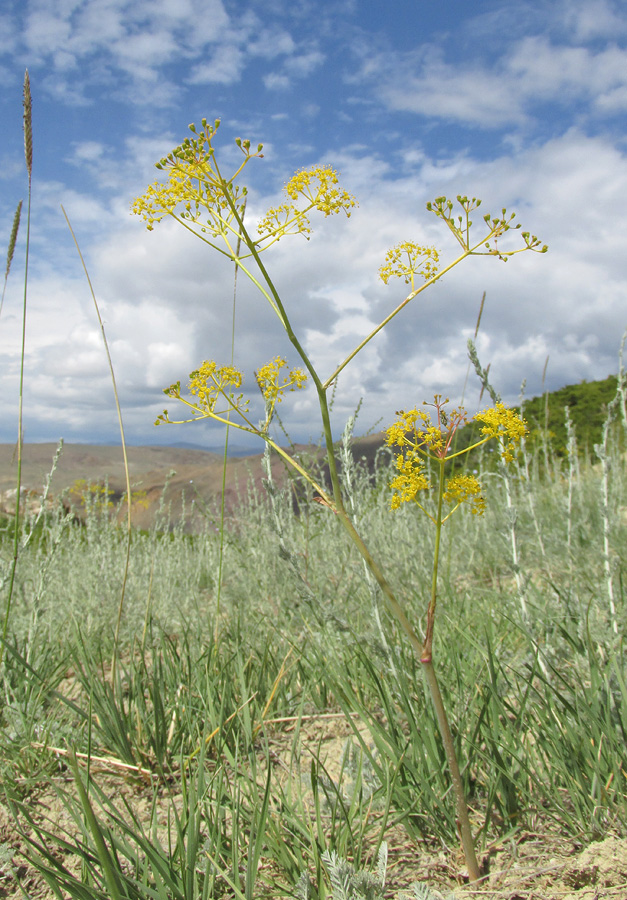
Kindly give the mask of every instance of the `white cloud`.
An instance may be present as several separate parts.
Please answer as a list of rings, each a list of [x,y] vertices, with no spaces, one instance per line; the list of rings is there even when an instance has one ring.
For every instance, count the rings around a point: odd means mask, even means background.
[[[27,17],[25,30],[23,36],[26,44],[32,53],[39,54],[44,57],[68,45],[71,33],[70,22],[61,15],[55,15],[53,8],[33,9]]]
[[[563,0],[559,5],[560,16],[575,40],[587,41],[597,38],[604,38],[615,39],[621,35],[627,34],[627,23],[621,1],[611,3],[606,0],[587,0],[576,2],[572,0]]]
[[[584,47],[555,46],[542,36],[524,38],[514,47],[507,60],[507,69],[519,85],[520,92],[528,99],[552,99],[560,101],[580,97],[595,101],[597,96],[621,87],[627,87],[627,51],[612,45],[596,53]]]
[[[623,111],[627,109],[627,85],[623,85],[609,90],[605,90],[596,97],[595,104],[600,114],[607,113],[612,115]]]
[[[447,64],[439,50],[426,53],[411,53],[400,59],[390,58],[387,54],[378,60],[378,66],[372,61],[367,74],[378,83],[376,91],[387,106],[394,110],[411,112],[442,119],[450,119],[487,128],[513,123],[522,123],[525,119],[521,95],[512,90],[512,84],[499,73],[477,64]]]
[[[316,47],[298,45],[291,41],[289,53],[286,53],[284,61],[278,70],[267,73],[263,78],[264,87],[269,90],[286,90],[293,86],[294,81],[305,79],[323,64],[325,57]]]
[[[162,29],[152,32],[144,32],[137,34],[128,34],[114,43],[111,49],[120,67],[127,71],[142,73],[156,69],[159,65],[168,62],[173,56],[176,51],[176,43],[173,35]]]
[[[276,73],[270,73],[264,76],[263,81],[265,87],[269,90],[287,90],[290,86],[290,81],[287,76]]]
[[[288,73],[294,77],[303,78],[321,66],[325,59],[324,54],[317,50],[312,50],[305,52],[303,51],[295,53],[286,60],[285,67]]]
[[[490,34],[472,44],[472,51],[463,55],[446,53],[446,42],[437,47],[424,42],[411,51],[375,50],[363,40],[352,49],[360,58],[360,66],[349,82],[356,83],[366,80],[390,110],[411,112],[436,119],[450,120],[486,129],[528,124],[537,102],[550,102],[562,107],[577,104],[578,115],[586,115],[598,107],[604,112],[622,110],[627,82],[627,50],[613,42],[601,47],[585,43],[601,36],[615,38],[627,32],[625,19],[619,25],[615,11],[606,3],[595,3],[597,18],[584,3],[538,8],[536,21],[527,21],[529,32],[522,35],[516,27],[505,29],[506,7],[501,7],[493,14],[501,18],[499,40],[494,44],[495,22],[490,18]]]
[[[132,2],[128,0],[90,0],[80,5],[52,0],[29,0],[21,37],[31,67],[53,63],[44,84],[52,95],[74,105],[86,102],[84,91],[90,85],[110,83],[113,73],[124,73],[140,85],[159,82],[161,88],[152,99],[164,106],[175,97],[174,86],[163,75],[164,66],[189,59],[201,59],[212,48],[216,48],[218,77],[208,78],[206,70],[200,81],[227,82],[239,77],[240,67],[232,62],[239,52],[235,45],[245,41],[251,30],[250,16],[245,16],[246,26],[233,29],[233,53],[224,55],[219,43],[229,30],[230,21],[221,0],[162,0],[158,2]],[[128,101],[141,101],[132,85],[123,96]],[[85,74],[79,81],[73,73],[78,68]]]
[[[256,56],[267,59],[273,59],[279,56],[292,54],[295,50],[295,42],[291,35],[283,29],[274,27],[276,28],[263,28],[257,32],[255,36],[251,35],[251,39],[248,44],[247,51]]]
[[[239,80],[245,63],[244,55],[241,49],[231,44],[218,47],[208,62],[199,64],[194,67],[188,79],[189,84],[208,84],[212,83],[229,84]]]
[[[74,142],[74,152],[71,161],[75,164],[80,164],[84,162],[100,162],[105,151],[105,147],[101,142],[93,141]]]

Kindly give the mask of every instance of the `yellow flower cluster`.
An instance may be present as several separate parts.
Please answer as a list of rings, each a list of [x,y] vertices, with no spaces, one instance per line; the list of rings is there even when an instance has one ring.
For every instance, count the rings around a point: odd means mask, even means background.
[[[329,166],[319,165],[296,173],[284,187],[284,193],[292,201],[269,209],[258,225],[258,232],[261,236],[270,237],[274,241],[288,234],[303,234],[307,239],[311,231],[309,218],[307,213],[314,208],[328,216],[343,211],[350,217],[351,211],[357,204],[356,198],[348,192],[337,187],[338,179],[336,171]],[[300,198],[304,199],[306,203],[304,208],[300,209],[293,204]]]
[[[414,501],[426,512],[417,499],[418,492],[429,489],[431,485],[424,471],[423,459],[437,460],[442,475],[445,462],[495,437],[500,443],[504,460],[511,463],[516,449],[526,432],[526,423],[517,416],[514,410],[509,409],[499,402],[495,407],[476,414],[473,419],[484,424],[481,430],[482,438],[470,447],[456,453],[451,449],[455,433],[466,421],[466,411],[460,407],[448,413],[445,409],[448,400],[436,395],[432,407],[435,412],[432,420],[432,413],[424,409],[397,412],[397,421],[386,429],[386,445],[400,447],[402,451],[396,458],[396,467],[399,474],[391,481],[390,486],[394,492],[391,502],[392,509],[399,509],[402,503]],[[470,474],[457,474],[448,479],[443,489],[443,501],[453,507],[442,521],[449,517],[463,503],[469,503],[473,514],[482,515],[485,509],[485,499],[481,492],[481,487],[475,476]]]
[[[399,411],[397,421],[386,430],[386,442],[388,446],[397,446],[406,450],[396,457],[396,467],[399,473],[389,484],[394,492],[390,506],[394,510],[399,509],[402,503],[413,501],[426,512],[417,498],[418,493],[432,487],[424,471],[423,458],[437,459],[443,464],[447,456],[454,434],[466,418],[465,410],[458,408],[447,414],[443,408],[449,401],[436,394],[433,406],[436,418],[434,423],[430,412],[417,408],[407,411]],[[470,501],[474,514],[482,514],[482,500],[478,483],[473,476],[455,476],[448,481],[443,499],[457,508],[463,501]]]
[[[391,505],[392,510],[399,509],[403,502],[409,502],[415,499],[419,491],[430,489],[430,479],[425,475],[423,465],[416,452],[411,450],[405,455],[399,454],[396,459],[396,465],[399,475],[390,483],[390,487],[397,492],[392,496]]]
[[[271,207],[257,226],[258,233],[262,238],[269,237],[277,241],[282,237],[288,234],[301,234],[308,239],[311,232],[310,221],[305,212],[297,209],[288,204],[283,204],[278,207]]]
[[[446,489],[443,496],[444,501],[452,504],[456,507],[465,502],[470,502],[471,506],[471,511],[473,515],[482,515],[485,510],[485,499],[481,493],[481,487],[478,481],[474,475],[462,474],[454,476],[447,481]]]
[[[204,234],[225,239],[229,245],[230,235],[240,235],[238,219],[244,218],[247,188],[237,184],[237,178],[250,159],[263,156],[261,143],[252,153],[249,140],[236,139],[236,144],[245,156],[243,162],[229,178],[223,177],[216,161],[213,140],[220,124],[219,119],[211,126],[203,118],[201,131],[190,125],[193,137],[188,137],[155,167],[168,172],[166,182],[155,181],[132,204],[132,212],[145,220],[148,230],[169,215],[186,224],[202,238]],[[303,234],[308,240],[311,230],[308,214],[314,208],[327,216],[344,211],[348,218],[357,202],[353,195],[338,186],[338,174],[331,166],[320,165],[298,171],[285,185],[284,190],[288,202],[269,209],[258,224],[257,252],[261,252],[287,234]]]
[[[424,410],[413,409],[409,411],[399,411],[397,421],[386,429],[386,444],[390,446],[409,447],[425,456],[430,454],[439,458],[444,458],[449,449],[454,433],[466,421],[466,412],[460,408],[454,410],[447,415],[443,408],[449,401],[438,395],[435,399],[434,407],[436,411],[437,419],[433,424],[430,413]]]
[[[432,405],[436,416],[435,423],[429,411],[415,409],[397,412],[398,420],[386,429],[386,445],[399,447],[404,451],[396,457],[396,467],[399,473],[390,485],[394,493],[391,502],[392,509],[398,509],[403,502],[415,501],[419,491],[429,489],[430,483],[424,472],[423,459],[429,458],[437,460],[442,467],[446,460],[457,456],[494,438],[501,444],[503,458],[507,463],[512,461],[517,448],[527,431],[526,424],[516,413],[499,402],[495,407],[476,414],[473,420],[483,423],[481,440],[457,454],[450,452],[453,438],[457,430],[466,420],[466,412],[460,407],[447,414],[444,408],[448,401],[437,394]],[[447,481],[443,496],[444,502],[454,505],[450,513],[463,503],[469,503],[474,515],[481,515],[485,508],[485,499],[481,493],[481,487],[474,475],[460,474],[454,476]]]
[[[167,215],[178,215],[181,219],[203,224],[202,230],[206,230],[215,235],[221,234],[226,230],[223,223],[232,221],[233,215],[224,193],[228,189],[241,216],[243,211],[242,207],[246,189],[217,183],[206,178],[206,172],[201,172],[196,164],[170,169],[166,183],[156,182],[148,186],[145,193],[134,201],[131,208],[133,213],[142,217],[146,222],[149,231]],[[201,217],[206,213],[210,214],[201,223]]]
[[[213,411],[218,396],[223,395],[228,387],[239,388],[243,381],[243,375],[236,367],[229,365],[218,368],[214,361],[204,361],[199,369],[190,373],[189,389],[191,394],[197,397],[202,405]]]
[[[419,419],[425,425],[430,424],[430,417],[426,412],[414,408],[408,412],[402,410],[397,412],[398,420],[386,429],[386,445],[391,446],[395,445],[402,447],[411,443],[408,433],[413,432],[415,436],[418,432],[417,424]]]
[[[236,395],[232,393],[232,388],[239,389],[243,381],[243,375],[236,367],[228,365],[219,368],[214,361],[204,361],[200,367],[189,374],[189,392],[198,399],[194,403],[181,397],[181,386],[180,381],[175,383],[164,389],[164,393],[171,398],[180,400],[192,409],[195,418],[202,418],[208,416],[218,416],[230,411],[235,410],[243,414],[247,411],[248,401],[243,401],[243,394]],[[168,411],[164,410],[163,414],[157,418],[155,425],[170,422]],[[226,402],[226,410],[216,411],[216,405],[221,396]]]
[[[199,134],[192,124],[189,129],[196,137],[187,139],[156,165],[159,170],[168,170],[168,177],[165,183],[157,181],[147,187],[146,192],[134,201],[131,208],[133,213],[142,217],[150,230],[168,214],[199,225],[201,232],[208,232],[215,236],[226,233],[234,217],[228,195],[242,216],[247,189],[235,184],[235,178],[250,159],[261,155],[261,144],[255,154],[250,152],[250,142],[237,140],[238,145],[245,155],[245,160],[234,175],[228,180],[223,179],[216,165],[212,140],[220,123],[210,126],[203,119],[203,129]]]
[[[526,422],[517,415],[515,410],[507,408],[500,401],[495,407],[476,414],[474,420],[485,423],[480,432],[488,439],[493,437],[498,439],[502,449],[502,458],[507,462],[512,462],[517,448],[527,432]]]
[[[307,377],[305,372],[297,368],[291,369],[280,383],[280,370],[288,367],[287,361],[278,356],[260,369],[256,374],[257,382],[265,399],[271,403],[282,402],[283,395],[287,390],[292,391],[302,389],[305,384]]]
[[[192,418],[185,421],[193,421],[202,418],[210,417],[225,421],[221,417],[230,412],[236,412],[243,418],[246,424],[243,428],[260,433],[266,431],[270,424],[275,404],[282,401],[285,392],[301,389],[305,384],[307,377],[305,372],[297,368],[289,369],[286,360],[277,356],[256,373],[257,382],[267,403],[265,424],[255,429],[248,417],[249,400],[244,400],[244,393],[235,394],[243,385],[243,373],[232,364],[219,367],[215,361],[204,361],[198,369],[190,373],[188,387],[193,399],[187,399],[181,395],[181,381],[172,384],[163,391],[166,395],[183,403],[192,410]],[[155,424],[172,423],[167,410],[158,417]],[[220,398],[224,401],[224,409],[215,409]],[[287,374],[281,375],[282,369],[288,369]]]
[[[396,459],[396,467],[399,473],[389,484],[394,492],[391,501],[391,509],[396,510],[400,508],[402,503],[414,501],[422,508],[421,504],[417,501],[417,496],[420,491],[425,491],[431,489],[431,483],[424,470],[424,465],[415,451],[410,451],[405,455],[399,454]],[[444,503],[450,504],[453,508],[445,518],[464,502],[470,503],[472,515],[482,515],[485,510],[485,499],[481,493],[481,486],[474,475],[459,474],[448,479],[443,496]]]
[[[308,170],[304,169],[296,173],[285,186],[285,192],[289,198],[295,201],[301,196],[308,200],[311,206],[322,212],[327,216],[344,210],[349,218],[352,210],[357,204],[356,199],[349,193],[336,187],[338,180],[337,172],[329,166],[315,166]]]
[[[414,275],[420,275],[427,282],[438,274],[439,252],[433,247],[422,247],[413,242],[405,241],[387,251],[385,264],[379,268],[379,276],[386,285],[391,277],[404,278],[405,283],[411,284],[414,290]]]

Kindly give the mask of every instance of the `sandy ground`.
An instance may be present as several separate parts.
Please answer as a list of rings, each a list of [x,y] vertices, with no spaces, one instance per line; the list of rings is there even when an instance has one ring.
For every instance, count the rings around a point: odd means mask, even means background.
[[[385,896],[391,898],[410,888],[412,882],[427,883],[437,896],[449,899],[451,893],[459,900],[604,900],[627,900],[627,839],[608,833],[604,839],[587,845],[559,834],[554,825],[543,829],[540,822],[536,831],[522,830],[502,842],[497,841],[483,852],[481,860],[485,875],[480,882],[468,885],[463,857],[459,848],[413,842],[399,825],[386,834],[389,851]],[[0,898],[23,898],[22,888],[35,900],[47,900],[53,896],[40,875],[28,863],[22,854],[26,846],[8,809],[0,803]],[[330,716],[322,720],[302,723],[299,753],[302,771],[307,772],[313,754],[319,758],[331,778],[337,780],[350,726],[342,718]],[[101,767],[93,764],[94,776],[112,798],[124,796],[140,816],[149,815],[152,805],[152,791],[139,781],[121,776],[115,766]],[[288,728],[276,733],[268,745],[278,781],[294,776],[294,766],[289,764],[293,735]],[[29,802],[61,825],[68,825],[68,816],[52,785],[44,785],[31,794]],[[67,771],[58,776],[66,788],[72,783]],[[165,806],[159,817],[164,824],[168,818]]]

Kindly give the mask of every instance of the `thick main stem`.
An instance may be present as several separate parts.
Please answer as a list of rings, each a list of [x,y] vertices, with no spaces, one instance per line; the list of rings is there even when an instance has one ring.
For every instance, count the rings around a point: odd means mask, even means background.
[[[430,601],[428,609],[424,643],[422,649],[420,660],[433,703],[448,763],[456,799],[457,811],[463,848],[470,879],[474,881],[481,877],[477,860],[464,790],[451,731],[432,660],[432,647],[437,595],[437,587],[441,534],[443,522],[443,504],[445,480],[445,458],[439,459],[439,479],[436,524],[436,534],[434,552]]]
[[[424,675],[431,695],[446,755],[456,800],[457,810],[462,843],[470,880],[475,881],[480,878],[480,870],[476,855],[465,795],[453,739],[432,660],[423,660],[422,661]]]
[[[432,659],[432,646],[437,596],[437,584],[442,524],[442,514],[444,490],[444,459],[440,459],[439,464],[439,481],[436,522],[436,532],[433,563],[431,593],[427,616],[425,636],[421,657],[421,663],[430,663]]]
[[[358,533],[343,507],[338,513],[341,521],[381,588],[388,607],[405,632],[421,662],[424,674],[434,707],[449,767],[455,795],[463,849],[470,880],[475,881],[481,876],[477,860],[464,790],[450,727],[432,661],[430,648],[427,659],[425,656],[425,643],[421,642],[406,616],[392,589]],[[430,610],[435,611],[435,604],[433,595]],[[433,626],[433,614],[431,620],[431,634]],[[435,568],[437,577],[437,557]]]

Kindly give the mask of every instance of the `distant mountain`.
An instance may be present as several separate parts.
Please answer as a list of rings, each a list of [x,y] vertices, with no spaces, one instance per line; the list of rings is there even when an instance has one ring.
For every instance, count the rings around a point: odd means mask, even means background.
[[[159,509],[168,511],[172,524],[184,516],[187,528],[194,530],[206,520],[213,521],[220,506],[223,474],[223,455],[221,447],[214,452],[184,443],[175,446],[128,447],[131,488],[135,501],[132,508],[134,525],[144,528],[150,527]],[[572,385],[524,402],[523,412],[530,429],[529,443],[547,440],[552,452],[563,454],[566,448],[565,406],[569,407],[580,451],[591,452],[594,444],[599,442],[609,403],[616,394],[617,376],[609,376],[606,380]],[[114,507],[125,494],[126,486],[122,453],[119,446],[79,444],[66,444],[53,474],[51,493],[73,507],[80,517],[82,511],[81,494],[89,485],[109,487]],[[243,448],[232,445],[227,463],[225,501],[227,510],[234,515],[249,491],[263,491],[261,453],[252,454]],[[23,445],[22,485],[36,498],[41,492],[57,449],[56,443]],[[0,444],[0,512],[10,513],[16,480],[16,448],[13,444]],[[354,439],[353,454],[372,471],[376,457],[384,443],[384,432]],[[292,451],[302,459],[308,457],[324,469],[324,454],[319,448],[297,444]],[[479,426],[472,422],[458,433],[457,450],[477,440]],[[272,460],[273,478],[285,484],[291,473],[276,452]]]
[[[203,452],[209,452],[223,457],[224,446],[220,445],[205,446],[194,443],[181,441],[168,445],[174,448],[195,450]],[[228,450],[228,456],[241,457],[253,455],[255,451],[249,446],[233,443],[229,441]]]

